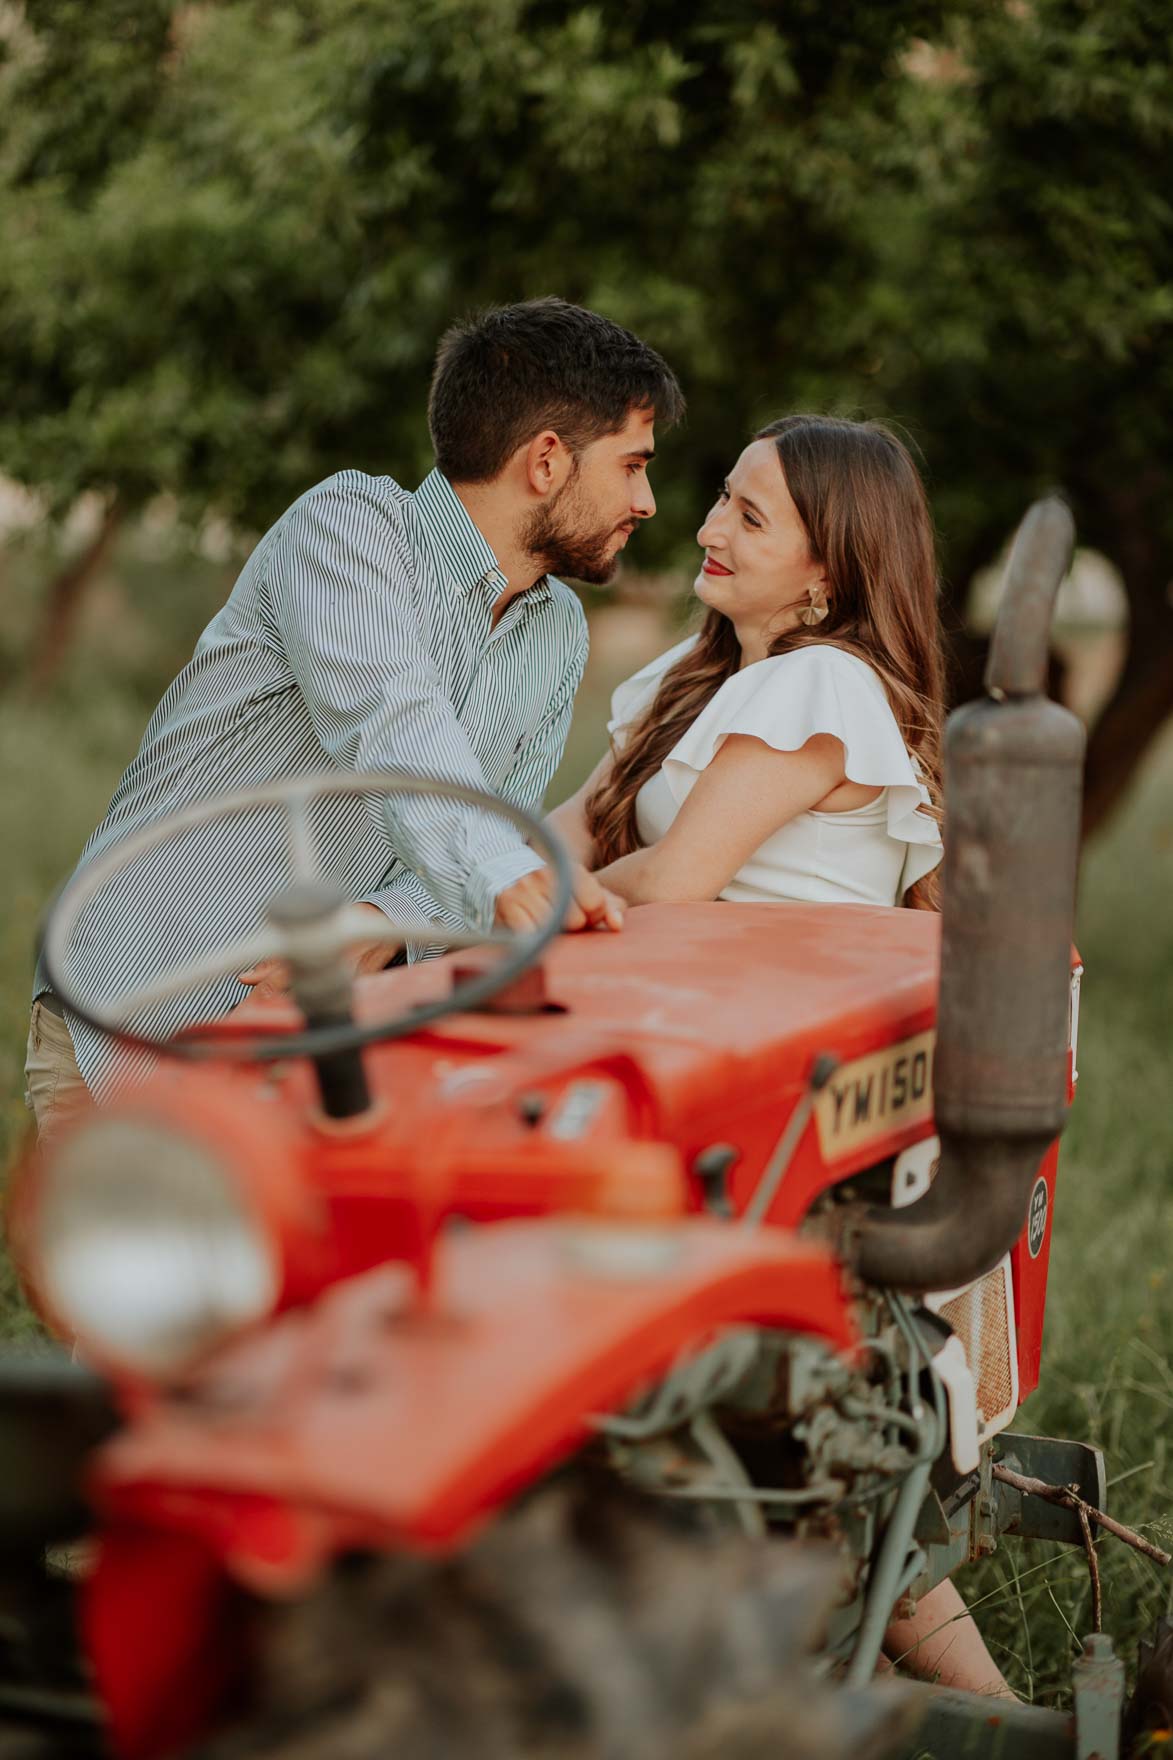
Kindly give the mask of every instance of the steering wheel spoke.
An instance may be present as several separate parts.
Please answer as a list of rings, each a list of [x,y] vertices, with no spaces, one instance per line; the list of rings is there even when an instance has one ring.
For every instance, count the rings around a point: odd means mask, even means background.
[[[439,947],[448,952],[478,947],[517,947],[521,938],[518,934],[498,930],[480,931],[462,931],[437,921],[426,928],[414,927],[399,929],[397,937],[406,944],[428,947]]]
[[[308,789],[297,789],[289,795],[286,805],[286,813],[292,873],[296,881],[316,882],[322,878],[321,863],[310,820],[309,808],[313,797]]]

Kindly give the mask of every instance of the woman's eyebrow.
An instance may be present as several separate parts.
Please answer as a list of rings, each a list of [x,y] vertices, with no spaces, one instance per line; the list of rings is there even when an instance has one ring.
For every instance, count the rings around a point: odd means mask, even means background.
[[[751,499],[740,492],[737,492],[736,498],[742,505],[755,513],[764,521],[768,521],[768,517],[763,510]],[[731,493],[727,479],[724,486],[727,494]]]

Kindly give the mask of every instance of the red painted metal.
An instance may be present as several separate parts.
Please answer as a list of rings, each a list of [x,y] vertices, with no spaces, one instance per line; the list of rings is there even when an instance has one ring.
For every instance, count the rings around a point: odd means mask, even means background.
[[[150,1760],[179,1751],[207,1727],[216,1709],[224,1707],[241,1683],[247,1664],[247,1629],[242,1598],[213,1553],[191,1534],[136,1522],[110,1526],[101,1537],[96,1563],[82,1584],[79,1598],[81,1631],[101,1695],[113,1752],[123,1760]]]
[[[565,1014],[456,1016],[407,1041],[371,1049],[367,1067],[379,1108],[373,1120],[337,1127],[315,1112],[312,1075],[300,1066],[277,1078],[311,1140],[308,1159],[331,1207],[341,1275],[404,1250],[393,1197],[411,1207],[424,1179],[433,1190],[448,1175],[496,1150],[557,1176],[570,1145],[652,1139],[675,1147],[687,1167],[708,1144],[727,1141],[739,1151],[731,1185],[735,1208],[744,1206],[821,1051],[847,1061],[932,1027],[935,1009],[939,924],[934,914],[860,906],[702,904],[642,907],[630,912],[622,935],[563,936],[547,956],[547,990]],[[803,1140],[769,1218],[793,1224],[826,1186],[930,1133],[924,1124],[895,1128],[829,1167],[820,1156],[813,1128]],[[371,1020],[440,994],[451,981],[451,961],[439,961],[382,974],[358,986],[359,1017]],[[560,1128],[560,1108],[582,1082],[608,1090],[572,1137]],[[271,1004],[238,1010],[237,1027],[294,1025],[291,1008]],[[519,1106],[522,1096],[541,1098],[547,1110],[538,1125],[526,1123]],[[247,1078],[271,1090],[274,1076],[254,1073]]]
[[[233,1583],[270,1597],[305,1590],[329,1559],[354,1548],[446,1548],[463,1542],[514,1490],[531,1482],[591,1436],[590,1413],[612,1409],[676,1358],[733,1323],[757,1323],[822,1337],[835,1350],[852,1351],[857,1335],[838,1267],[824,1249],[776,1229],[740,1230],[698,1216],[637,1224],[599,1219],[529,1219],[446,1235],[439,1243],[426,1302],[405,1266],[388,1266],[341,1282],[312,1304],[223,1349],[180,1394],[153,1399],[95,1458],[89,1492],[108,1532],[101,1565],[88,1587],[86,1633],[117,1753],[127,1760],[152,1760],[218,1714],[234,1679],[237,1635],[225,1621]]]
[[[1041,1246],[1037,1254],[1032,1256],[1029,1245],[1029,1225],[1011,1250],[1011,1261],[1018,1359],[1020,1404],[1037,1388],[1040,1374],[1047,1284],[1057,1183],[1059,1144],[1054,1143],[1039,1167],[1039,1177],[1045,1180],[1048,1194],[1047,1222]]]
[[[750,1231],[694,1216],[636,1226],[595,1219],[530,1219],[445,1234],[437,1248],[433,1285],[424,1304],[406,1267],[391,1265],[339,1284],[306,1311],[288,1313],[258,1334],[229,1345],[177,1396],[161,1396],[96,1456],[91,1492],[100,1508],[121,1520],[149,1511],[151,1520],[196,1530],[240,1580],[268,1593],[303,1587],[329,1552],[357,1542],[432,1547],[459,1543],[517,1484],[529,1481],[588,1437],[590,1412],[612,1409],[678,1355],[731,1323],[756,1323],[821,1337],[835,1350],[852,1350],[857,1337],[838,1267],[824,1248],[774,1228]],[[213,1488],[234,1497],[271,1498],[308,1518],[276,1532],[267,1522],[258,1553],[250,1524],[235,1532],[220,1509],[204,1513],[200,1498]]]
[[[352,1547],[447,1548],[461,1543],[510,1496],[583,1443],[592,1411],[613,1409],[678,1356],[731,1323],[763,1323],[853,1349],[857,1331],[839,1267],[795,1227],[827,1188],[932,1133],[932,1120],[891,1126],[832,1162],[824,1159],[813,1122],[804,1133],[763,1226],[754,1232],[704,1217],[691,1163],[714,1142],[733,1146],[732,1205],[743,1210],[822,1052],[848,1063],[933,1027],[940,923],[931,913],[841,906],[712,904],[633,909],[622,934],[563,937],[546,955],[545,990],[564,1013],[460,1015],[365,1054],[374,1106],[365,1118],[336,1122],[320,1114],[308,1066],[170,1068],[119,1101],[202,1139],[232,1173],[282,1255],[286,1275],[279,1309],[266,1325],[226,1346],[172,1393],[126,1384],[127,1427],[96,1455],[90,1490],[109,1531],[87,1598],[87,1631],[118,1754],[148,1760],[203,1721],[231,1684],[230,1658],[214,1654],[235,1584],[269,1596],[297,1592],[337,1552]],[[1037,1382],[1050,1226],[1035,1259],[1023,1238],[1012,1252],[1023,1398]],[[453,962],[440,960],[361,982],[356,1012],[375,1021],[443,991]],[[297,1025],[290,1004],[246,1004],[226,1027],[230,1034]],[[1043,1164],[1053,1211],[1056,1150]],[[492,1227],[451,1228],[453,1217]]]

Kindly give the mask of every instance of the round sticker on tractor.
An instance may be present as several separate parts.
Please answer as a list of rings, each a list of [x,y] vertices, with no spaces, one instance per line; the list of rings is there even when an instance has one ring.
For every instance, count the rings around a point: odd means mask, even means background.
[[[1040,1176],[1036,1182],[1031,1195],[1028,1217],[1028,1247],[1031,1258],[1037,1257],[1041,1249],[1045,1235],[1048,1215],[1049,1196],[1046,1180]]]

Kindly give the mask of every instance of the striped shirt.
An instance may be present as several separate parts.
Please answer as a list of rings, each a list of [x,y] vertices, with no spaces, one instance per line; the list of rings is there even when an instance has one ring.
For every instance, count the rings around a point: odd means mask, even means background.
[[[341,772],[385,769],[439,777],[489,790],[523,808],[537,809],[560,758],[588,649],[585,616],[573,591],[547,575],[511,600],[494,628],[492,606],[507,585],[494,555],[443,475],[434,469],[413,495],[388,478],[346,471],[309,490],[265,535],[150,720],[141,745],[78,865],[169,812],[230,789],[335,767]],[[258,928],[266,898],[290,880],[290,842],[283,814],[274,809],[236,816],[173,838],[109,883],[83,914],[71,940],[66,976],[84,1001],[111,997]],[[516,830],[491,815],[427,797],[329,798],[309,810],[322,871],[352,899],[374,903],[399,924],[489,927],[499,891],[541,863]],[[132,1024],[154,1036],[223,1015],[248,993],[234,976],[139,1015]],[[90,1088],[102,1093],[122,1055],[112,1040],[66,1012],[80,1068]],[[35,995],[48,987],[39,969]]]

